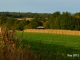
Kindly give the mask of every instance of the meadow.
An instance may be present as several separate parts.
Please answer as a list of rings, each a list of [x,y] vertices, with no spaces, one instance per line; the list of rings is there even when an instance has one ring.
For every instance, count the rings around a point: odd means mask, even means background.
[[[49,33],[42,33],[36,32],[38,33],[32,32],[28,32],[16,31],[16,32],[13,30],[9,31],[11,30],[7,30],[5,27],[5,29],[1,31],[0,36],[0,60],[80,60],[80,43],[79,45],[80,40],[80,36],[72,35],[55,34],[51,33],[53,34]]]
[[[28,32],[23,32],[25,33],[21,32],[17,32],[17,34],[16,35],[21,38],[22,38],[24,46],[28,46],[27,45],[29,46],[31,50],[35,51],[37,54],[42,56],[46,58],[49,58],[51,60],[65,60],[63,59],[68,60],[66,59],[70,60],[68,59],[72,60],[70,59],[75,60],[77,59],[78,60],[80,59],[80,57],[75,57],[71,58],[73,57],[68,57],[67,54],[72,54],[70,55],[75,54],[80,54],[80,42],[79,44],[80,40],[80,36],[73,35],[75,36],[71,35],[67,35],[59,34],[43,33],[38,33],[30,32],[32,33]],[[58,57],[60,59],[57,59]],[[56,57],[57,55],[57,58]]]

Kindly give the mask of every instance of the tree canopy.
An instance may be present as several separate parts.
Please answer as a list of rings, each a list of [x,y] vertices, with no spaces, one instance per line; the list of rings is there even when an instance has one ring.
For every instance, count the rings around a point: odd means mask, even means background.
[[[80,12],[75,13],[73,14],[69,12],[65,12],[59,13],[61,12],[57,11],[53,13],[33,13],[29,12],[25,13],[17,12],[0,12],[0,26],[1,26],[5,25],[7,28],[12,29],[12,28],[18,30],[30,29],[34,29],[39,26],[42,26],[46,29],[59,29],[74,30],[80,30]],[[25,19],[28,18],[34,18],[30,20],[31,21]],[[22,20],[18,20],[17,18],[24,18]]]

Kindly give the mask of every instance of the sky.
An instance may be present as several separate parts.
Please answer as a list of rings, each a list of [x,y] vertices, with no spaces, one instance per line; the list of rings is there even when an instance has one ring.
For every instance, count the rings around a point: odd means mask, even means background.
[[[36,13],[34,12],[41,13],[53,13],[57,11],[64,12],[68,11],[69,12],[73,13],[80,12],[80,0],[0,0],[0,12],[4,11],[13,12],[31,12]]]

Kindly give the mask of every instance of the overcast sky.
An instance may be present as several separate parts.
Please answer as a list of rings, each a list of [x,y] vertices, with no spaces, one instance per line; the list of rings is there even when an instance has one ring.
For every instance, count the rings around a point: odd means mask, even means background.
[[[2,12],[3,11],[16,12],[31,12],[44,13],[52,13],[56,11],[64,12],[63,11],[65,12],[66,11],[73,13],[78,12],[80,12],[80,0],[0,0],[0,11]]]

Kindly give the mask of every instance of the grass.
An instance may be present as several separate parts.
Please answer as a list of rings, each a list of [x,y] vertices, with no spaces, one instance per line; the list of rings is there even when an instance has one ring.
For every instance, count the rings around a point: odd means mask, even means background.
[[[16,36],[15,33],[15,31],[14,30],[10,31],[5,28],[5,30],[4,28],[0,35],[0,60],[80,60],[80,57],[68,57],[67,54],[80,54],[79,39],[80,37],[79,36],[75,36],[61,35],[55,34],[39,33],[27,33],[17,32]]]
[[[76,48],[80,49],[80,36],[73,36],[69,35],[71,36],[67,35],[55,34],[41,33],[23,33],[23,39],[27,40],[25,41],[36,42],[40,42],[41,41],[43,43],[47,44],[51,44],[62,45],[66,47],[70,47],[76,49]],[[19,31],[18,36],[21,36],[21,32],[20,33]]]
[[[80,57],[76,58],[72,58],[72,59],[68,57],[67,58],[67,54],[80,54],[80,36],[74,36],[68,35],[56,34],[42,33],[32,33],[28,32],[30,33],[27,32],[23,33],[23,39],[24,45],[30,44],[29,45],[31,46],[31,50],[33,50],[37,52],[37,54],[42,55],[42,57],[45,53],[45,56],[51,58],[50,55],[51,56],[55,56],[53,57],[52,58],[53,58],[57,60],[56,57],[58,53],[59,58],[61,56],[61,59],[62,60],[63,59],[68,60],[66,59],[70,60],[68,59],[73,60],[73,59],[76,60],[76,59],[79,60],[80,58]],[[22,36],[22,32],[17,32],[17,34],[20,38]],[[57,59],[59,60],[60,60],[60,59]]]

